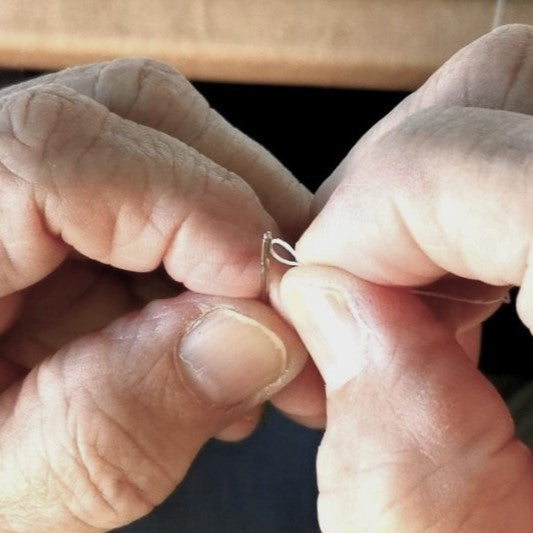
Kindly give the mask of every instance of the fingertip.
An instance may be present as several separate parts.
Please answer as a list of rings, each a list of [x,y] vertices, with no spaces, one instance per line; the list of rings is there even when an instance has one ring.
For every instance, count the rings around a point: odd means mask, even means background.
[[[226,207],[220,215],[215,217],[200,213],[192,214],[189,221],[182,225],[174,237],[163,258],[163,263],[168,274],[175,280],[183,283],[190,290],[198,293],[237,298],[249,298],[258,296],[261,289],[261,250],[263,235],[268,231],[275,235],[279,234],[279,230],[275,222],[259,204],[240,208],[239,223],[234,221],[236,207],[231,207],[229,199]]]
[[[313,421],[321,421],[325,420],[326,405],[325,386],[322,378],[312,359],[309,357],[303,369],[293,381],[271,398],[272,405],[282,412],[286,416],[296,421],[302,420]]]
[[[216,439],[226,442],[237,442],[247,438],[254,432],[260,422],[263,413],[264,407],[260,405],[249,411],[230,425],[215,435]]]
[[[285,416],[294,422],[309,429],[318,430],[323,430],[326,428],[327,420],[326,414],[324,413],[316,415],[302,416],[284,413]]]

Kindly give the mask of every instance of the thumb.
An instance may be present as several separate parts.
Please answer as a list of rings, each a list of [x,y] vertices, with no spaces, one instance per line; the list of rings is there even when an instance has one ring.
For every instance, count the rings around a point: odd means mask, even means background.
[[[73,342],[31,371],[25,379],[6,390],[0,397],[0,531],[51,531],[90,532],[107,530],[127,523],[147,513],[167,496],[182,479],[199,449],[208,439],[276,392],[296,375],[305,364],[306,352],[295,333],[269,308],[257,302],[189,294],[174,299],[154,302],[140,312],[120,319],[104,330]]]
[[[324,267],[298,267],[285,274],[280,287],[281,300],[326,382],[327,406],[327,424],[317,463],[319,492],[319,518],[323,531],[482,531],[530,531],[533,526],[533,469],[530,451],[513,437],[514,428],[508,411],[497,393],[473,365],[454,337],[453,332],[437,322],[427,308],[408,291],[371,285],[337,269]]]

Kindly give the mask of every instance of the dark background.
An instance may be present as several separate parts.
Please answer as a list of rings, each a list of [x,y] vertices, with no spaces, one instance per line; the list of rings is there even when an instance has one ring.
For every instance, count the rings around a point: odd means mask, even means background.
[[[317,530],[315,507],[314,457],[321,433],[305,430],[285,420],[271,409],[255,434],[241,444],[211,443],[205,448],[183,484],[164,504],[148,517],[122,530],[126,532],[218,532],[293,533]],[[265,146],[291,170],[295,176],[313,190],[326,178],[363,133],[405,97],[405,93],[391,92],[197,83],[197,87],[217,110],[236,126]],[[533,379],[530,333],[517,320],[514,303],[503,307],[485,326],[481,366],[507,398],[524,382]],[[21,81],[38,74],[33,72],[0,71],[0,86]]]

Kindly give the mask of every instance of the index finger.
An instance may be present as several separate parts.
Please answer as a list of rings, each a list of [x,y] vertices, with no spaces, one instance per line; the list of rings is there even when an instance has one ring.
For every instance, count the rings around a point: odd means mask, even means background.
[[[162,263],[171,276],[197,292],[248,297],[258,293],[260,237],[267,228],[276,232],[276,225],[249,186],[234,174],[207,159],[189,146],[163,133],[121,118],[93,100],[61,86],[47,85],[10,95],[0,103],[0,296],[17,291],[42,279],[58,266],[72,247],[84,256],[115,267],[136,272],[152,271]]]
[[[236,174],[250,185],[269,214],[275,219],[283,234],[290,238],[299,236],[308,222],[311,195],[272,154],[256,142],[227,122],[206,100],[183,75],[166,64],[146,58],[129,58],[71,68],[34,79],[27,82],[0,90],[0,99],[21,91],[45,85],[62,85],[91,98],[119,116],[175,137],[219,165]]]

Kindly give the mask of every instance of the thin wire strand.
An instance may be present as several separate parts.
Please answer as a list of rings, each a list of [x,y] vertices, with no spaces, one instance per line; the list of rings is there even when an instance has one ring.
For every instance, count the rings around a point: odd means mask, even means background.
[[[413,294],[431,297],[453,301],[464,303],[483,305],[488,305],[500,303],[510,303],[511,299],[509,293],[500,298],[487,300],[488,299],[481,299],[467,298],[453,295],[449,295],[433,291],[428,291],[420,289],[412,289],[409,291]]]

